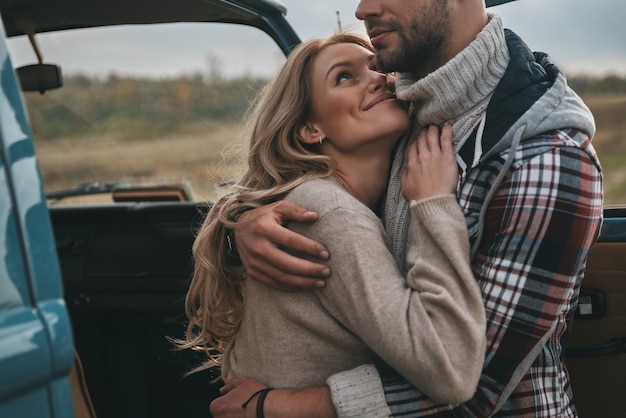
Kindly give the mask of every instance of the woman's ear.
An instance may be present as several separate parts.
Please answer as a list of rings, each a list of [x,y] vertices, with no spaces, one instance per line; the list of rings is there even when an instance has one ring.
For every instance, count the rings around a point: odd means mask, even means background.
[[[321,143],[325,136],[323,132],[316,124],[310,123],[306,123],[300,127],[298,132],[299,134],[299,139],[303,142],[307,144],[312,144]]]

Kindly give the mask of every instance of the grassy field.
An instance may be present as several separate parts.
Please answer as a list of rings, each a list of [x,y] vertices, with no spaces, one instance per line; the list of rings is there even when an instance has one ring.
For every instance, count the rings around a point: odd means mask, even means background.
[[[193,191],[195,200],[213,200],[224,192],[223,183],[238,178],[245,153],[240,141],[240,127],[237,123],[219,124],[215,123],[198,127],[183,134],[162,137],[157,139],[147,138],[120,139],[110,135],[85,137],[43,142],[36,144],[47,191],[55,191],[86,182],[98,182],[187,183]],[[605,183],[605,203],[609,205],[626,204],[626,142],[623,138],[626,127],[626,94],[614,95],[590,95],[583,97],[596,116],[597,130],[594,143],[603,166]],[[99,196],[86,199],[99,201],[111,199],[107,196]]]
[[[604,177],[605,205],[619,205],[626,206],[626,141],[624,137],[626,132],[626,94],[589,95],[582,97],[591,109],[596,119],[597,131],[593,142],[602,164]]]
[[[213,200],[223,193],[223,184],[237,178],[240,174],[245,151],[240,140],[240,127],[237,123],[207,125],[202,133],[179,135],[145,139],[139,138],[130,141],[110,136],[92,137],[37,143],[37,151],[40,158],[40,164],[47,191],[57,191],[87,182],[115,182],[138,183],[150,185],[186,183],[192,191],[194,200]],[[78,199],[79,203],[110,201],[110,196],[94,196]]]

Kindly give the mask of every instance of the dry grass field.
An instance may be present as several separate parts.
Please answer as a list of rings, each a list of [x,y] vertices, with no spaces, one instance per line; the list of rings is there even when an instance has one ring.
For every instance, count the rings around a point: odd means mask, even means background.
[[[213,200],[223,192],[223,184],[237,178],[240,174],[245,151],[240,139],[240,127],[237,123],[208,125],[202,133],[168,136],[156,139],[145,139],[137,138],[131,141],[108,136],[42,142],[36,145],[42,173],[47,192],[60,190],[88,182],[140,183],[145,185],[186,183],[192,191],[194,200]],[[78,199],[80,203],[111,201],[110,196],[101,195]],[[77,203],[75,199],[64,203]]]
[[[186,182],[192,190],[195,200],[213,200],[225,191],[220,185],[236,178],[240,172],[245,152],[240,139],[240,126],[236,123],[224,124],[210,124],[199,129],[194,134],[188,133],[154,139],[135,138],[131,141],[110,136],[88,137],[43,142],[36,144],[47,191],[54,191],[74,186],[86,182],[138,182],[146,184]],[[597,132],[594,142],[603,166],[605,183],[605,204],[610,205],[626,204],[626,142],[623,137],[626,130],[626,94],[612,95],[585,95],[585,100],[596,116]],[[110,196],[89,197],[87,200],[110,201]]]
[[[593,142],[603,167],[605,198],[605,204],[626,206],[626,94],[606,94],[602,95],[589,95],[582,97],[591,109],[596,119],[597,131]]]

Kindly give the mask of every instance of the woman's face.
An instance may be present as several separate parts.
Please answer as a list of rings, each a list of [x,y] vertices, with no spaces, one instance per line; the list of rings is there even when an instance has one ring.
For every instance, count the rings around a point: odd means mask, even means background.
[[[321,132],[327,142],[339,151],[349,152],[368,144],[385,144],[391,147],[401,135],[409,128],[409,119],[406,111],[389,89],[385,75],[369,69],[369,61],[373,56],[373,52],[350,42],[326,46],[313,61],[311,77],[313,112],[312,122]]]

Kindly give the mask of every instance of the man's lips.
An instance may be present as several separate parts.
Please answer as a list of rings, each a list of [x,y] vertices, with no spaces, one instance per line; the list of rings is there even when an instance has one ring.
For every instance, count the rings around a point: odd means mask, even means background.
[[[370,29],[372,30],[368,30],[368,36],[369,36],[372,43],[374,45],[382,40],[387,34],[391,32],[391,30],[387,29]]]

